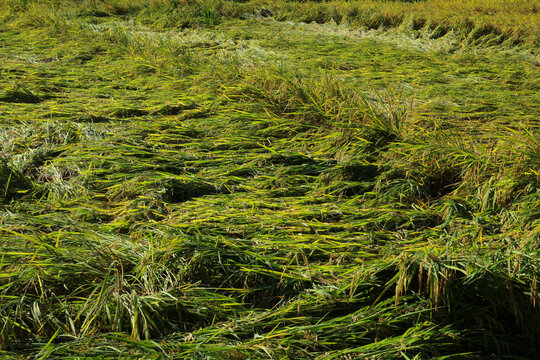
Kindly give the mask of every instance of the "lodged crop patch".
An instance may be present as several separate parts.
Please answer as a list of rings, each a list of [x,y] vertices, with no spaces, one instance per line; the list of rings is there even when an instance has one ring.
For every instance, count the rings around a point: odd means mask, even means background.
[[[149,358],[240,359],[259,358],[308,359],[539,358],[540,348],[540,249],[540,81],[538,41],[538,4],[533,1],[458,1],[386,2],[177,1],[161,0],[64,2],[0,0],[0,356],[8,358]]]

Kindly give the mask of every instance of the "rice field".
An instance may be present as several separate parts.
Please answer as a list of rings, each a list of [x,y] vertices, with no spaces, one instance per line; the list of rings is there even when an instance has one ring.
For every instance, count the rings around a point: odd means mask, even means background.
[[[122,0],[86,1],[0,0],[0,359],[536,359],[540,357],[540,6],[538,0],[314,1]]]

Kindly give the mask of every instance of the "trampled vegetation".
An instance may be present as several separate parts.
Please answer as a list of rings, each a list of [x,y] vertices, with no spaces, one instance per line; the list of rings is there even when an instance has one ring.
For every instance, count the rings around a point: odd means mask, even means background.
[[[67,1],[0,0],[0,358],[290,359],[437,359],[486,358],[536,359],[540,357],[540,2],[529,0],[306,2],[284,1],[151,0]]]

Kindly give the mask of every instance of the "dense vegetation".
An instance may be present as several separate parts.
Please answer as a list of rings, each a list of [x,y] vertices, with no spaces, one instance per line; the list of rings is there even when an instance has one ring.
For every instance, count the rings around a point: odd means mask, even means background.
[[[532,359],[540,357],[540,18],[540,2],[531,0],[328,1],[106,0],[72,1],[0,0],[0,357],[13,358],[279,358],[300,359],[493,358]]]

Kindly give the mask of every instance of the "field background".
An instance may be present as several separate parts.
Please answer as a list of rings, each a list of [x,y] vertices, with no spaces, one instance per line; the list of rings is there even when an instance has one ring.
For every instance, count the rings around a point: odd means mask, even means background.
[[[4,358],[293,359],[499,359],[537,359],[540,353],[540,1],[527,0],[330,1],[326,2],[177,0],[73,1],[0,0],[0,357]]]

